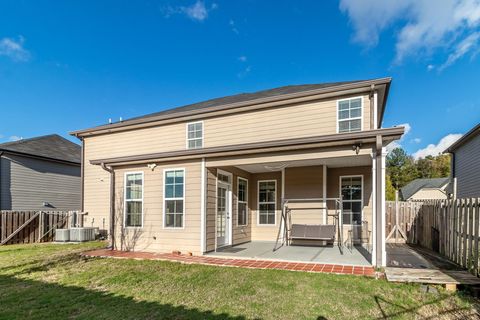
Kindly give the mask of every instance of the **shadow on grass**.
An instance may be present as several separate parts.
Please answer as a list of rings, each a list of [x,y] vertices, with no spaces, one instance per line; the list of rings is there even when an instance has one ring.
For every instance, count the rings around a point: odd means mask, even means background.
[[[106,292],[85,289],[81,287],[67,286],[0,275],[0,319],[64,319],[69,318],[92,319],[212,319],[216,320],[225,319],[246,319],[242,316],[231,316],[225,313],[215,314],[210,311],[204,311],[166,304],[142,301],[136,301],[130,297],[116,295]]]
[[[442,311],[430,316],[425,316],[420,313],[420,309],[429,305],[434,305],[443,301],[449,298],[449,296],[443,296],[415,306],[406,307],[397,301],[391,301],[379,296],[373,296],[378,308],[382,315],[382,316],[377,319],[390,319],[397,318],[402,316],[417,317],[424,319],[436,319],[440,317],[445,317],[450,316],[456,319],[467,317],[466,319],[470,319],[470,316],[478,316],[477,312],[468,307],[455,307],[443,310]],[[391,312],[386,311],[388,305],[391,309],[399,310]]]

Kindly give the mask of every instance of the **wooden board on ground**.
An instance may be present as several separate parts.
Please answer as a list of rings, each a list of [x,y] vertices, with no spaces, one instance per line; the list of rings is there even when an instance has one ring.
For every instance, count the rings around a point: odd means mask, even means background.
[[[472,275],[467,271],[440,270],[438,269],[424,269],[402,268],[393,268],[389,267],[385,269],[386,279],[391,282],[413,283],[434,284],[444,285],[447,290],[455,291],[456,285],[462,284],[465,285],[480,286],[480,279]]]

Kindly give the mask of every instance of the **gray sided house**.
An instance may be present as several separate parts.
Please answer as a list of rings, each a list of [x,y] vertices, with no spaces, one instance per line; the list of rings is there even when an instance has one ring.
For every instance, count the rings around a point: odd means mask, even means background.
[[[401,189],[400,193],[402,200],[406,201],[433,200],[443,199],[447,199],[446,189],[449,183],[450,179],[448,177],[446,178],[415,179]]]
[[[453,196],[457,198],[461,198],[480,197],[480,123],[479,123],[445,151],[451,154],[451,178],[452,184],[451,188]]]
[[[0,144],[0,210],[81,210],[81,147],[55,134]]]

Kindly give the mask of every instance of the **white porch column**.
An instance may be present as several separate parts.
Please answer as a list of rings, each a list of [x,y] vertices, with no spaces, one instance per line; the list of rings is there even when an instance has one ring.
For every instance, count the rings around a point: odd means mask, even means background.
[[[327,201],[325,200],[327,197],[327,166],[325,165],[323,165],[323,176],[322,174],[323,182],[322,186],[323,192],[323,196],[324,202],[323,204],[325,208],[324,209],[323,220],[323,224],[326,225],[327,223],[327,216],[328,212],[327,207]]]
[[[201,203],[200,202],[201,208],[200,212],[201,216],[201,224],[200,251],[202,254],[207,251],[206,250],[206,209],[205,211],[206,205],[206,169],[205,158],[202,158],[201,165],[201,201],[200,199]]]
[[[379,152],[372,153],[372,199],[374,204],[373,211],[373,224],[372,231],[373,237],[372,260],[373,264],[378,267],[386,267],[386,251],[385,228],[385,181],[386,157],[387,153],[385,148],[378,148]]]
[[[284,208],[285,190],[285,168],[282,168],[281,171],[281,213],[283,216],[284,212]],[[285,231],[287,227],[284,222],[284,219],[280,219],[280,230],[282,230],[282,234],[281,236],[282,242],[286,241],[288,239],[285,239]]]
[[[376,221],[377,213],[376,206],[377,208],[376,201],[377,188],[376,185],[376,157],[374,152],[371,156],[372,158],[372,204],[373,202],[372,211],[372,248],[371,259],[372,265],[376,263],[377,244],[376,229]]]
[[[381,163],[382,167],[381,168],[381,179],[382,183],[381,190],[381,222],[382,220],[381,229],[382,241],[381,245],[382,255],[382,267],[386,267],[386,236],[385,232],[386,214],[385,202],[386,192],[386,185],[385,187],[386,179],[386,158],[387,152],[385,147],[382,148]]]

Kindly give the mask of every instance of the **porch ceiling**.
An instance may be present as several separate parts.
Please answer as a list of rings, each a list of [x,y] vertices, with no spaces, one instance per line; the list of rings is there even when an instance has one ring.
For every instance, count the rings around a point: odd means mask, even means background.
[[[284,161],[264,163],[260,163],[240,165],[236,166],[236,167],[248,172],[253,173],[257,173],[273,171],[279,171],[285,167],[301,167],[310,166],[325,165],[330,168],[347,167],[365,166],[369,166],[372,164],[372,160],[371,156],[367,155],[357,155],[359,156],[341,157],[332,158],[316,159],[311,159],[292,161]]]

